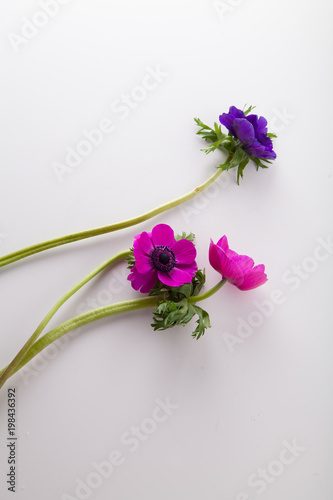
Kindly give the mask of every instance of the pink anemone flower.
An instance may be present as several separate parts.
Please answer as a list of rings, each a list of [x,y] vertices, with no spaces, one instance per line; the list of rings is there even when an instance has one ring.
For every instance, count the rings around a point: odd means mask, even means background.
[[[265,266],[261,264],[254,267],[254,263],[253,259],[245,255],[240,255],[229,249],[228,241],[226,236],[223,236],[216,244],[211,240],[209,251],[209,261],[213,268],[222,275],[222,278],[226,279],[232,284],[241,290],[250,290],[258,287],[267,281],[267,276],[265,273]]]
[[[165,224],[159,224],[154,227],[151,233],[145,232],[135,236],[133,248],[133,254],[135,258],[135,264],[128,277],[134,289],[139,290],[143,293],[149,292],[159,279],[163,284],[174,287],[178,287],[186,283],[190,283],[195,275],[197,269],[197,265],[195,261],[196,254],[196,250],[193,243],[186,239],[175,241],[174,232],[171,227]]]

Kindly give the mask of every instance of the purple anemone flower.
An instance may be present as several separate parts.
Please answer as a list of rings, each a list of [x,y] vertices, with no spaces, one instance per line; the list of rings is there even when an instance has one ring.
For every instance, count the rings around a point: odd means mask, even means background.
[[[223,236],[215,245],[211,239],[211,242],[209,252],[209,261],[213,268],[222,275],[222,278],[226,279],[232,284],[241,290],[250,290],[259,287],[267,281],[267,276],[265,273],[265,265],[258,265],[254,267],[254,263],[253,259],[245,255],[240,255],[229,249],[228,241],[226,236]]]
[[[135,258],[135,264],[128,277],[134,289],[139,290],[143,293],[149,292],[159,279],[163,284],[174,287],[178,287],[186,283],[190,283],[195,275],[197,269],[197,265],[195,261],[196,254],[196,250],[193,243],[186,239],[175,241],[174,232],[171,227],[165,224],[159,224],[153,228],[151,233],[145,232],[135,236],[133,248],[133,254]]]
[[[276,159],[276,154],[273,150],[273,142],[267,134],[267,120],[263,117],[259,117],[253,114],[249,115],[245,115],[243,111],[233,106],[231,106],[228,113],[224,113],[219,116],[220,123],[229,130],[231,134],[242,142],[245,152],[251,156],[263,159]]]

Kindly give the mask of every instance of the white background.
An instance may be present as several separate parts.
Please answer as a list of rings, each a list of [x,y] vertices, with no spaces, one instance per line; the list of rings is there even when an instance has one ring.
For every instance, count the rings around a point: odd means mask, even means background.
[[[1,269],[0,290],[1,318],[1,366],[7,364],[54,303],[83,276],[113,254],[130,246],[134,235],[164,221],[177,231],[195,232],[199,266],[207,269],[207,287],[216,283],[219,277],[208,263],[209,238],[216,240],[226,233],[231,248],[265,264],[269,280],[265,286],[246,293],[228,285],[202,305],[209,311],[213,326],[200,341],[191,340],[192,325],[160,333],[151,331],[151,311],[145,310],[91,324],[64,345],[31,363],[29,372],[13,377],[0,392],[0,486],[2,499],[13,498],[7,490],[7,388],[14,387],[17,392],[17,498],[59,500],[80,498],[228,500],[296,500],[332,500],[332,315],[330,307],[333,253],[321,243],[332,237],[332,172],[331,149],[332,83],[331,30],[332,4],[327,0],[227,0],[219,2],[198,0],[140,1],[72,0],[59,6],[53,17],[40,15],[42,2],[30,0],[0,1],[1,117],[0,254],[5,254],[46,239],[126,219],[183,194],[205,180],[224,159],[220,151],[205,157],[193,118],[198,117],[210,125],[232,105],[254,104],[278,135],[275,145],[278,158],[269,169],[256,172],[253,165],[247,166],[240,187],[235,183],[235,171],[224,175],[224,180],[199,198],[132,229],[55,249]],[[92,300],[98,305],[137,296],[126,280],[126,264],[119,264],[88,285],[61,309],[50,324],[50,328],[75,315]],[[65,164],[66,154],[107,117],[115,128],[76,166],[59,177],[54,170],[56,162]],[[116,449],[124,458],[107,479],[97,475],[93,463],[105,462]],[[158,401],[168,400],[175,406],[166,420],[151,427]],[[151,69],[164,73],[154,88],[143,93],[138,89]],[[130,446],[121,436],[141,425],[152,432]],[[119,100],[132,93],[132,108],[119,110]],[[248,339],[239,337],[240,322],[247,323]],[[270,301],[276,290],[280,290],[280,304]],[[26,27],[32,20],[44,26],[34,30]],[[266,317],[258,311],[266,300]],[[282,451],[295,444],[296,452]],[[227,339],[239,339],[232,347]]]

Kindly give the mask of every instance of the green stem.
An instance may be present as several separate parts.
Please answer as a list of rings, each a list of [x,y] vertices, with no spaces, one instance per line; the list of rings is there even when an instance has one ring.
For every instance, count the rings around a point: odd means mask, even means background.
[[[188,302],[193,303],[195,303],[206,299],[210,297],[216,293],[228,280],[227,279],[223,279],[213,287],[200,295],[196,296],[192,296],[188,298]]]
[[[104,262],[90,273],[66,293],[54,306],[44,318],[31,336],[11,362],[5,369],[0,372],[0,389],[6,381],[16,370],[16,368],[36,341],[48,323],[61,306],[75,293],[89,281],[110,265],[117,261],[117,260],[125,258],[131,254],[130,250],[120,252]]]
[[[88,238],[115,231],[135,225],[145,221],[178,205],[191,199],[201,192],[214,182],[222,173],[224,169],[218,168],[215,173],[204,182],[192,191],[176,199],[138,216],[124,221],[101,227],[80,232],[71,234],[36,244],[6,255],[0,258],[0,267],[6,266],[19,260],[32,255],[58,246]]]
[[[163,297],[161,296],[147,297],[135,299],[101,307],[77,316],[61,324],[46,334],[36,341],[16,367],[12,375],[20,369],[39,353],[53,342],[70,331],[89,323],[108,316],[148,307],[156,306]],[[200,295],[190,297],[188,302],[195,303],[207,299],[215,293],[225,284],[227,280],[223,279],[216,285],[209,290]],[[4,371],[3,369],[0,376]]]
[[[158,296],[146,297],[122,302],[106,306],[101,307],[92,311],[87,312],[77,316],[61,324],[46,334],[36,341],[25,356],[17,366],[14,372],[15,373],[20,369],[34,357],[53,342],[57,340],[70,331],[78,328],[86,324],[100,319],[107,316],[143,308],[156,306],[162,297]]]

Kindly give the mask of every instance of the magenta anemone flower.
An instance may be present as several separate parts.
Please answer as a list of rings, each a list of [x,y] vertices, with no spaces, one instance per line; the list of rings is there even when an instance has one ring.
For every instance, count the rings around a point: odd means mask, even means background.
[[[197,269],[197,265],[195,261],[196,254],[196,250],[193,243],[187,239],[175,240],[174,233],[171,227],[165,224],[159,224],[153,228],[151,233],[145,232],[135,236],[133,248],[133,254],[135,258],[135,264],[128,277],[134,289],[139,290],[143,293],[149,292],[159,279],[163,284],[174,287],[178,287],[186,283],[190,283],[195,275]]]
[[[211,239],[209,254],[209,260],[212,267],[222,275],[222,278],[226,279],[232,284],[241,290],[248,290],[253,289],[263,284],[267,281],[267,276],[265,273],[265,266],[261,264],[254,267],[254,263],[253,259],[245,255],[240,255],[229,249],[228,241],[226,236],[223,236],[215,245]]]

